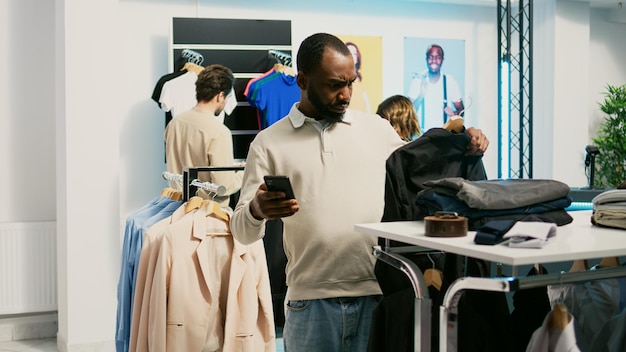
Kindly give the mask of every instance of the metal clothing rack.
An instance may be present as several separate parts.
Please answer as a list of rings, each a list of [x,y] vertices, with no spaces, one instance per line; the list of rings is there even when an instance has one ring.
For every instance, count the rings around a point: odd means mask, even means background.
[[[429,296],[428,286],[420,269],[416,264],[399,254],[384,250],[379,246],[373,246],[373,255],[378,259],[401,271],[408,277],[414,292],[415,297],[414,304],[414,351],[431,351],[431,313],[432,301]]]
[[[387,239],[407,243],[406,252],[415,253],[434,249],[491,261],[511,266],[513,275],[506,277],[462,277],[454,281],[446,290],[439,312],[439,332],[439,352],[452,352],[457,350],[459,303],[462,293],[467,290],[499,292],[511,292],[524,289],[571,283],[582,283],[595,280],[626,277],[626,266],[611,267],[585,271],[565,272],[532,276],[519,276],[516,269],[520,266],[541,263],[566,262],[573,260],[626,255],[626,246],[619,245],[623,235],[610,229],[593,226],[589,223],[589,211],[579,211],[570,213],[574,219],[572,223],[560,228],[559,233],[550,245],[539,250],[533,249],[510,248],[506,246],[477,246],[472,240],[465,237],[453,238],[440,238],[424,236],[424,224],[420,221],[408,221],[362,224],[355,224],[355,230],[370,235],[374,235]],[[374,245],[373,255],[408,275],[418,300],[423,278],[421,272],[408,273],[406,267],[413,263],[409,259],[395,253],[388,253],[389,249]],[[419,320],[416,314],[415,331],[424,334],[424,329],[420,325],[431,325],[430,320]],[[417,342],[414,351],[424,351]],[[394,260],[385,260],[381,257],[394,256]],[[593,242],[588,241],[589,237],[594,238]],[[421,336],[423,346],[425,335]],[[410,278],[417,274],[418,278]]]
[[[439,351],[456,351],[456,341],[449,341],[449,336],[457,337],[458,319],[458,307],[461,295],[466,290],[473,290],[497,292],[512,292],[524,289],[542,287],[555,284],[582,283],[602,279],[626,277],[626,267],[621,266],[617,267],[597,269],[592,271],[564,272],[525,277],[462,277],[454,281],[445,293],[442,305],[440,306],[439,337]],[[407,258],[397,254],[383,250],[380,246],[373,246],[373,253],[376,258],[403,272],[410,280],[415,296],[415,313],[414,341],[415,351],[430,351],[431,319],[430,321],[431,304],[423,275],[417,266]],[[421,250],[416,245],[416,251]]]
[[[193,50],[189,49],[183,49],[180,55],[188,61],[186,62],[190,62],[199,65],[201,65],[204,60],[204,59],[203,55]]]
[[[201,181],[195,178],[190,178],[189,186],[194,187],[194,192],[198,189],[206,190],[212,193],[217,196],[222,196],[225,194],[226,190],[225,186],[215,184],[215,183]],[[167,180],[175,182],[181,185],[186,184],[184,180],[184,175],[180,174],[172,173],[165,171],[162,173],[162,177]],[[189,199],[189,195],[188,197],[184,199],[185,201]],[[184,189],[187,187],[179,187]]]
[[[163,179],[170,181],[179,182],[177,183],[182,183],[183,179],[183,175],[182,174],[178,174],[165,171],[161,173],[163,174],[162,175]]]
[[[198,172],[233,171],[239,171],[244,169],[244,166],[221,167],[211,167],[205,166],[203,167],[184,167],[182,176],[183,194],[183,201],[187,201],[193,195],[195,195],[198,189],[203,189],[212,192],[218,196],[223,196],[227,189],[224,186],[198,180]]]
[[[458,322],[458,306],[461,295],[465,290],[476,290],[496,292],[512,292],[523,289],[542,287],[549,285],[572,283],[583,283],[595,280],[626,277],[626,267],[620,266],[619,267],[605,268],[598,269],[591,271],[563,272],[556,274],[548,274],[526,277],[483,278],[475,277],[462,277],[453,282],[448,289],[445,294],[443,302],[440,308],[440,318],[439,325],[440,333],[439,340],[440,351],[444,352],[449,351],[456,351],[456,341],[449,341],[448,336],[457,336]]]
[[[292,57],[290,54],[277,50],[273,49],[269,49],[268,52],[269,55],[274,58],[282,64],[288,66],[292,67]]]

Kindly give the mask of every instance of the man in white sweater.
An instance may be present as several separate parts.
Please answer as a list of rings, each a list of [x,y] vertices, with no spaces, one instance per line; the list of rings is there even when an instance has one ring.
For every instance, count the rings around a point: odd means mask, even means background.
[[[245,244],[262,239],[266,220],[281,218],[284,223],[284,247],[288,261],[286,270],[288,287],[284,339],[286,351],[366,351],[372,312],[382,297],[374,272],[375,259],[370,250],[378,239],[353,231],[354,224],[381,221],[384,205],[385,161],[392,151],[404,144],[390,124],[380,117],[348,109],[356,74],[351,53],[341,40],[329,34],[317,33],[303,40],[297,55],[298,84],[301,89],[300,102],[295,104],[287,116],[259,133],[250,145],[240,198],[231,221],[231,230],[236,239]],[[291,179],[296,199],[286,199],[283,192],[268,192],[263,180],[264,175],[287,175]],[[483,152],[489,143],[480,130],[474,129],[470,132],[474,137],[473,152]]]

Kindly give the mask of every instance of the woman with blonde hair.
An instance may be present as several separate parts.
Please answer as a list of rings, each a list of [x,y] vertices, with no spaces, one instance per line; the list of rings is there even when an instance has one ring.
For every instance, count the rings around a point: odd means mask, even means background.
[[[413,104],[410,99],[402,95],[394,95],[389,97],[379,104],[376,113],[383,118],[389,121],[403,141],[409,142],[418,138],[422,133],[422,132],[417,119],[417,114]]]

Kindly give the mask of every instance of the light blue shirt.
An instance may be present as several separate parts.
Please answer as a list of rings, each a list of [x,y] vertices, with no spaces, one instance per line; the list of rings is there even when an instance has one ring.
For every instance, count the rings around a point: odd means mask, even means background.
[[[137,244],[137,240],[140,236],[140,230],[146,221],[163,210],[166,206],[175,201],[168,197],[159,197],[154,199],[129,216],[126,221],[122,251],[122,261],[117,293],[118,301],[116,320],[116,352],[128,352],[129,346],[131,314],[135,280],[134,279],[136,273],[135,264],[135,255]]]

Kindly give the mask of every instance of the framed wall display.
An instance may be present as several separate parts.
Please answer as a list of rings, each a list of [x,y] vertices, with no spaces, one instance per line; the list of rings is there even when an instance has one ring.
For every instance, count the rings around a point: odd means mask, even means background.
[[[370,113],[375,113],[378,105],[382,100],[382,79],[383,75],[382,58],[382,37],[368,36],[348,35],[338,34],[337,36],[347,44],[354,57],[357,74],[357,79],[353,85],[353,93],[349,108],[364,111]]]
[[[422,130],[425,131],[433,127],[441,127],[446,121],[445,107],[449,106],[454,110],[453,101],[461,100],[466,108],[472,103],[465,91],[465,41],[456,39],[404,37],[404,92],[414,103]],[[436,75],[428,75],[436,72],[441,72],[441,79],[433,79]]]

